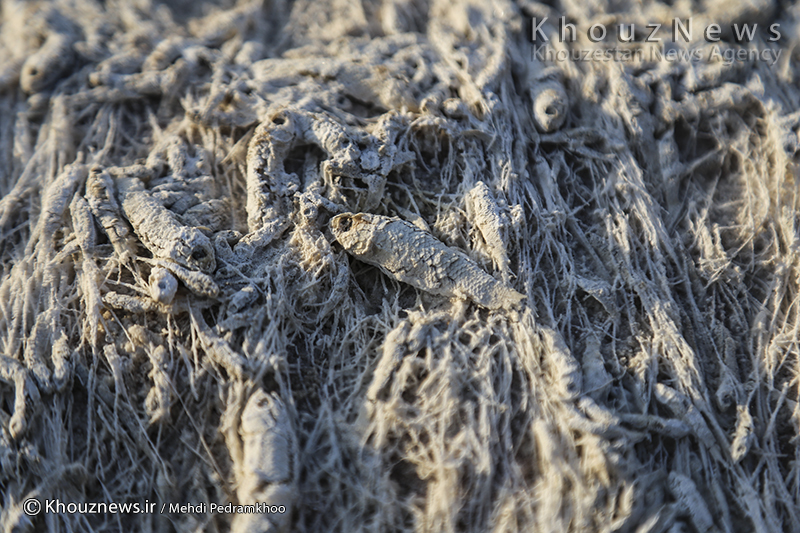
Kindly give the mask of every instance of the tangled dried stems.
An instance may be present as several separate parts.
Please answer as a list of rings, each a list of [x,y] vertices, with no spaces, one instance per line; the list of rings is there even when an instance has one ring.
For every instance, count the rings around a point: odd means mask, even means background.
[[[571,62],[542,65],[530,54],[525,17],[568,16],[581,29],[599,20],[663,24],[692,15],[701,4],[615,3],[563,1],[552,7],[532,1],[422,0],[189,3],[3,0],[0,9],[0,520],[6,531],[800,531],[800,358],[800,244],[796,38],[786,34],[777,70],[757,63]],[[330,221],[350,212],[364,220],[388,220],[441,257],[457,257],[514,297],[497,305],[475,305],[476,295],[424,284],[405,240],[388,265],[338,242]],[[25,516],[21,503],[30,496],[71,502],[268,503],[285,507],[285,514],[235,517],[217,513]],[[742,20],[794,24],[800,11],[764,1],[715,3],[701,18],[723,25]],[[582,38],[574,47],[601,47]]]

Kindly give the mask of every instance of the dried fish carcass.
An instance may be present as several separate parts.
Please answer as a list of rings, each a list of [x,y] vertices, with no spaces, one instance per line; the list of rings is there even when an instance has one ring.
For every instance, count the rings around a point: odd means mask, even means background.
[[[237,496],[241,505],[260,503],[270,507],[270,512],[237,515],[233,522],[231,531],[238,532],[262,531],[277,532],[286,531],[296,496],[296,440],[287,408],[277,394],[268,394],[259,388],[250,397],[242,413],[240,422],[241,452],[237,466]]]
[[[496,267],[507,280],[508,274],[509,260],[504,237],[505,222],[499,206],[488,186],[483,181],[478,181],[465,197],[468,217],[479,233],[488,249],[489,254]]]
[[[353,256],[367,263],[377,266],[385,273],[398,280],[430,293],[472,300],[482,306],[490,309],[511,308],[525,297],[512,288],[494,279],[461,251],[448,247],[429,233],[401,219],[365,213],[342,213],[331,220],[331,229],[338,242]]]
[[[190,269],[213,272],[216,267],[214,250],[210,240],[198,229],[180,224],[170,212],[156,201],[138,178],[124,178],[118,181],[122,207],[126,216],[144,245],[157,257],[171,260]]]

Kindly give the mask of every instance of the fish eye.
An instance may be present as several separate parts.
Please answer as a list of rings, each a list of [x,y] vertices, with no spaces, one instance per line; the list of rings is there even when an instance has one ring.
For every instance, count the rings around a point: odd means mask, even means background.
[[[340,231],[344,232],[348,232],[351,229],[352,225],[352,221],[351,217],[347,216],[349,217],[344,217],[340,219],[338,224]]]

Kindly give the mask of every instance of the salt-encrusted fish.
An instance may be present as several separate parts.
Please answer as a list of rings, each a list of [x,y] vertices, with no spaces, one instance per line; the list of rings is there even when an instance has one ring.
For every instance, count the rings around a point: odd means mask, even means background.
[[[165,304],[171,303],[177,291],[178,286],[177,279],[165,268],[157,266],[152,268],[149,279],[149,284],[151,297],[156,301]]]
[[[334,236],[347,252],[360,260],[378,267],[383,271],[396,279],[433,294],[470,299],[482,306],[491,309],[510,308],[525,297],[520,293],[493,278],[461,251],[448,247],[429,233],[401,219],[365,213],[343,213],[333,218],[330,225]]]
[[[468,217],[480,234],[488,250],[489,255],[506,282],[509,274],[509,261],[504,238],[504,232],[505,226],[501,210],[489,187],[479,180],[466,196],[465,201]]]
[[[261,503],[280,510],[276,513],[242,513],[236,516],[232,524],[231,531],[236,533],[253,531],[279,533],[288,530],[294,505],[297,497],[296,475],[297,461],[297,441],[291,422],[290,413],[278,394],[257,389],[251,396],[241,414],[239,433],[241,440],[241,454],[236,459],[237,496],[241,505]]]
[[[20,75],[20,86],[24,92],[30,94],[42,91],[50,87],[71,69],[75,61],[75,56],[73,45],[78,38],[68,25],[63,23],[63,17],[57,13],[53,13],[54,17],[61,20],[54,24],[49,24],[48,32],[40,49],[28,57],[22,67]]]
[[[117,181],[120,192],[122,209],[142,242],[156,257],[171,260],[191,270],[199,270],[205,272],[213,272],[216,268],[214,249],[209,239],[197,228],[182,225],[169,210],[160,205],[144,187],[138,178],[124,178]]]
[[[533,101],[532,111],[536,124],[541,131],[545,133],[550,133],[559,129],[564,123],[568,114],[569,104],[567,94],[562,84],[557,80],[550,79],[537,82],[531,92],[531,97]]]
[[[127,224],[121,214],[121,210],[116,198],[115,192],[116,188],[110,174],[97,167],[92,169],[87,178],[85,187],[86,191],[85,197],[92,213],[98,221],[107,235],[120,261],[127,264],[136,256],[134,240]]]

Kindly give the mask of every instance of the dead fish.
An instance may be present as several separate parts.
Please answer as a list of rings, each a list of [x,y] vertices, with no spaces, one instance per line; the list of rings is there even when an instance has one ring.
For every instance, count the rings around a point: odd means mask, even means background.
[[[330,225],[336,240],[352,255],[362,261],[378,267],[389,276],[432,294],[469,299],[482,306],[490,309],[511,308],[526,296],[494,279],[465,254],[459,250],[448,247],[429,233],[401,219],[365,213],[343,213],[333,218]]]

